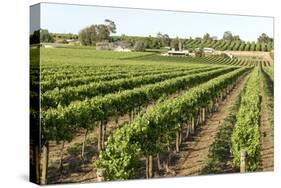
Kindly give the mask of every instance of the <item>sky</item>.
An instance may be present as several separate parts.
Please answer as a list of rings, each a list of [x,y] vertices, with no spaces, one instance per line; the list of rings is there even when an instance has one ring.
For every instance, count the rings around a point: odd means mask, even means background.
[[[155,36],[159,32],[167,34],[171,37],[180,37],[184,38],[193,37],[202,37],[205,33],[209,33],[212,36],[222,37],[225,31],[230,31],[235,35],[239,35],[242,40],[251,41],[255,41],[261,33],[265,33],[271,37],[273,37],[273,17],[244,16],[213,14],[185,12],[167,11],[120,8],[75,5],[42,3],[40,8],[41,10],[41,28],[50,30],[48,32],[65,33],[73,33],[77,34],[83,28],[95,24],[102,24],[106,18],[114,21],[117,28],[117,33],[114,35],[119,35],[123,34],[131,36]]]

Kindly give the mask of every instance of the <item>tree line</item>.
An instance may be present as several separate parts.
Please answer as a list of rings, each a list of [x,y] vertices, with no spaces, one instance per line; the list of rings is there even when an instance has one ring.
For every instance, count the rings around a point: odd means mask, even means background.
[[[151,49],[174,48],[175,50],[179,50],[179,45],[181,44],[183,48],[189,50],[193,50],[196,48],[210,47],[219,50],[229,50],[252,51],[269,51],[273,50],[274,46],[274,40],[265,33],[263,33],[258,37],[256,41],[245,41],[241,39],[239,35],[235,35],[229,31],[225,31],[221,39],[219,39],[215,36],[211,36],[208,32],[201,37],[189,38],[172,38],[167,34],[159,32],[154,36],[150,35],[146,37],[138,36],[128,36],[124,34],[120,36],[116,36],[111,34],[115,34],[117,29],[114,21],[107,19],[101,24],[94,24],[81,29],[77,35],[69,33],[68,34],[50,33],[45,29],[38,30],[33,33],[30,37],[30,43],[33,44],[45,42],[50,42],[67,43],[66,39],[74,39],[80,41],[81,45],[90,46],[95,46],[99,42],[111,42],[124,41],[130,44],[131,47],[137,51],[143,51],[146,49]]]

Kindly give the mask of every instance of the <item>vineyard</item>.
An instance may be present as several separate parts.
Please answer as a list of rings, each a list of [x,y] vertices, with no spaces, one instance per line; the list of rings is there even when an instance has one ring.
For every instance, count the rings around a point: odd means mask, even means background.
[[[239,40],[235,41],[215,40],[210,39],[206,40],[200,38],[198,39],[190,39],[185,42],[185,46],[187,49],[198,48],[201,46],[212,48],[217,50],[226,51],[224,50],[237,51],[260,51],[269,52],[273,50],[274,48],[274,43],[272,42],[264,43],[266,42],[247,42]]]
[[[85,182],[194,175],[241,172],[264,171],[273,170],[273,62],[267,59],[241,58],[237,57],[231,58],[214,55],[205,57],[165,57],[153,52],[125,52],[97,51],[87,47],[76,49],[66,48],[40,49],[41,64],[40,69],[40,116],[42,141],[41,146],[41,156],[40,183],[45,184],[76,182]],[[225,44],[217,42],[206,41],[206,46],[221,50],[236,50],[271,51],[274,44],[261,44],[237,43]],[[195,47],[197,41],[193,40],[186,43],[187,47]],[[39,82],[34,81],[31,86],[31,90],[39,87]],[[36,72],[31,70],[31,78],[38,79]],[[39,67],[32,65],[34,70]],[[31,55],[35,53],[32,48]],[[30,92],[36,96],[35,91]]]

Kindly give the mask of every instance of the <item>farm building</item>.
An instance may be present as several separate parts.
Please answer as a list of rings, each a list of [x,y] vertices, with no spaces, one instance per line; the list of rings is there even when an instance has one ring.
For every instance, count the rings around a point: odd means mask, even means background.
[[[66,39],[66,42],[70,45],[79,45],[82,43],[77,39]]]
[[[171,50],[167,52],[169,54],[167,55],[181,56],[188,56],[189,55],[189,51],[188,50],[174,51],[176,50]]]
[[[170,50],[163,54],[161,55],[168,56],[189,56],[189,51],[187,50],[183,50],[183,49],[182,45],[181,40],[178,45],[178,50],[175,50],[175,48],[172,48],[172,50]]]
[[[128,52],[131,51],[130,47],[131,47],[130,43],[129,43],[125,41],[109,42],[105,41],[107,42],[100,42],[96,43],[96,50],[107,50],[120,51],[124,51]]]
[[[212,48],[209,48],[205,47],[204,49],[203,47],[203,52],[209,54],[213,53],[216,51]],[[201,49],[199,48],[195,48],[195,51],[199,51]]]

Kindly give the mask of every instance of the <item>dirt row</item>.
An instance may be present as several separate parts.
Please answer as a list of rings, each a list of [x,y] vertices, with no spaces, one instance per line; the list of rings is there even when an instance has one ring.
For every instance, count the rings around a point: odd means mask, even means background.
[[[98,127],[91,131],[87,134],[87,140],[85,146],[85,150],[84,159],[82,160],[81,156],[82,144],[85,136],[86,130],[80,130],[80,131],[71,142],[61,142],[59,143],[55,142],[50,142],[49,147],[50,148],[48,174],[48,184],[57,183],[83,182],[91,182],[96,181],[96,168],[94,164],[98,157],[99,153],[97,148],[98,142]],[[113,119],[108,122],[106,126],[106,139],[110,135],[119,127],[126,123],[130,122],[130,118],[129,115],[125,115],[118,118],[118,123]],[[169,99],[178,97],[183,94],[187,90],[181,90],[183,91],[178,91],[168,96]],[[145,109],[146,110],[154,106],[154,103],[150,103]],[[62,169],[60,162],[62,157]]]
[[[247,79],[244,77],[234,88],[226,98],[220,104],[217,112],[213,113],[206,121],[204,125],[197,127],[195,135],[190,139],[183,141],[180,147],[181,152],[176,154],[170,166],[169,166],[171,174],[166,174],[163,176],[180,176],[199,175],[204,167],[206,159],[207,159],[210,145],[214,142],[216,134],[220,125],[229,114],[231,109],[235,104],[236,99],[240,94],[245,85]],[[88,134],[85,151],[85,157],[83,161],[80,155],[85,132],[86,131],[81,131],[71,143],[64,143],[64,148],[61,155],[61,149],[62,143],[58,143],[52,142],[50,145],[50,158],[48,178],[50,183],[85,182],[92,182],[96,180],[96,173],[94,163],[98,159],[97,142],[98,128]],[[272,130],[268,122],[268,113],[265,112],[266,101],[263,100],[261,118],[261,132],[263,136],[261,140],[262,147],[261,158],[261,170],[265,171],[273,169],[273,141],[269,139],[272,138],[270,130]],[[111,134],[118,126],[129,121],[129,116],[127,115],[119,118],[117,126],[114,120],[108,122],[107,127],[107,136]],[[175,98],[183,93],[179,92],[168,97],[170,98]],[[63,158],[62,169],[59,169],[60,165],[59,162],[61,157]],[[265,99],[264,92],[263,94],[262,94]],[[154,105],[151,103],[150,107]]]
[[[173,163],[175,164],[170,167],[175,173],[173,174],[176,176],[181,176],[200,175],[203,168],[204,168],[205,162],[208,156],[209,148],[214,141],[217,132],[219,127],[223,121],[229,114],[231,109],[235,104],[236,99],[240,94],[245,85],[247,79],[244,77],[234,88],[224,101],[222,101],[219,105],[218,111],[214,113],[208,118],[204,124],[197,128],[195,136],[189,139],[182,143],[181,147],[181,151],[178,155],[178,160]]]
[[[261,107],[260,131],[261,135],[260,141],[261,145],[261,152],[259,168],[260,171],[273,171],[274,167],[274,145],[273,132],[273,128],[271,124],[270,123],[270,118],[273,118],[269,112],[271,110],[268,105],[269,101],[268,101],[270,96],[267,96],[273,93],[265,94],[267,88],[265,87],[270,87],[267,89],[272,89],[269,84],[270,80],[267,80],[270,78],[265,76],[264,78],[265,78],[261,83],[261,94],[262,98]]]

